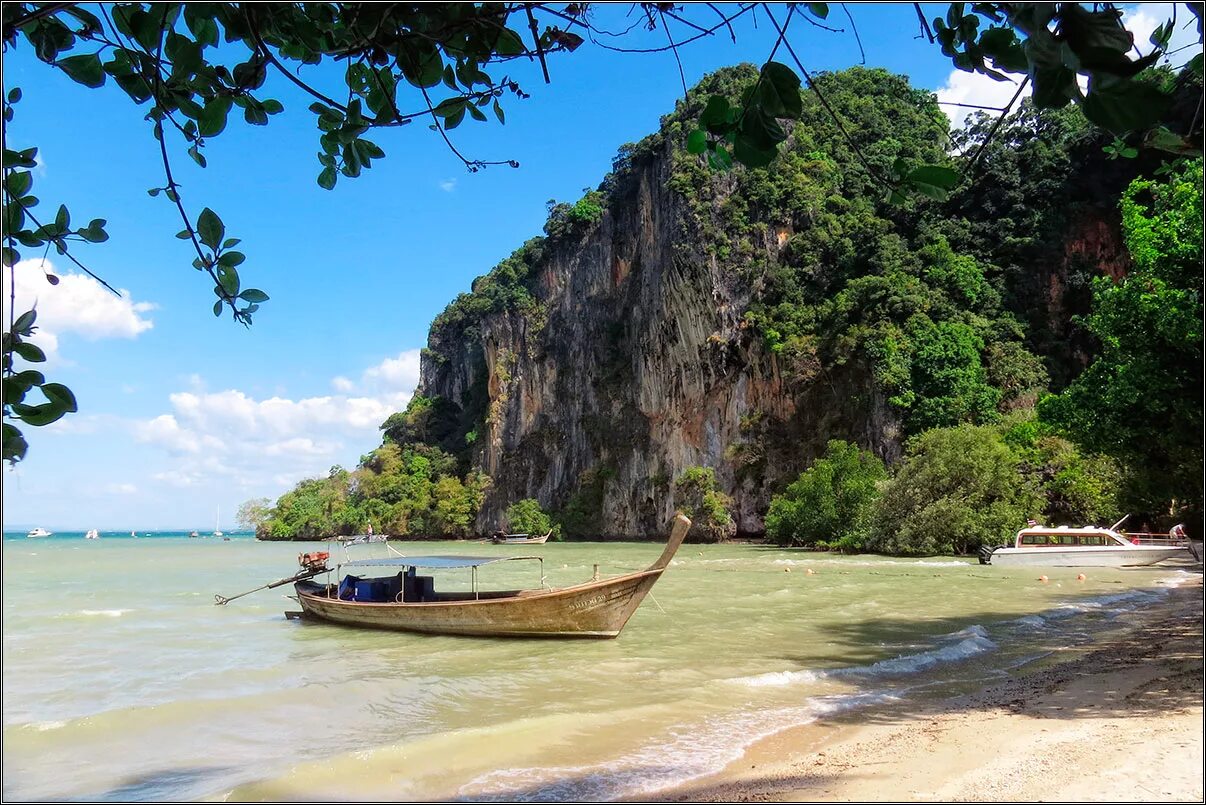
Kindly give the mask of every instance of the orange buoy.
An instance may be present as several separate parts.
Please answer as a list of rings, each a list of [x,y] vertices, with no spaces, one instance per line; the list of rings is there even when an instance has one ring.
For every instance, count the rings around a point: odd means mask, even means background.
[[[1077,580],[1080,581],[1085,581],[1087,577],[1084,573],[1081,573],[1077,575]]]
[[[1038,579],[1040,582],[1045,583],[1048,581],[1048,577],[1045,575],[1041,575]]]
[[[791,572],[791,568],[789,567],[785,567],[784,570],[784,572],[788,572],[789,573]]]

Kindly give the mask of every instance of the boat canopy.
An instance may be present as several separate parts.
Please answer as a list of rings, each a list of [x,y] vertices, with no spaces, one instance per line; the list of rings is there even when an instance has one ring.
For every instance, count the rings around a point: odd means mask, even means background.
[[[376,559],[362,559],[341,563],[341,567],[417,567],[438,569],[473,568],[492,563],[519,560],[538,560],[543,557],[536,556],[492,557],[454,556],[446,555],[434,555],[431,556],[395,557]]]

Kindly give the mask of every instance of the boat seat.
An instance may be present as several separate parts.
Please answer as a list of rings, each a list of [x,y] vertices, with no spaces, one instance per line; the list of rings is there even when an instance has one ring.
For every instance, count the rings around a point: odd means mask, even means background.
[[[353,575],[347,575],[341,581],[338,588],[337,597],[341,600],[353,600],[357,582],[361,581],[361,578]]]
[[[409,603],[427,602],[435,600],[433,576],[405,575],[402,580],[403,584],[402,590],[404,602]]]

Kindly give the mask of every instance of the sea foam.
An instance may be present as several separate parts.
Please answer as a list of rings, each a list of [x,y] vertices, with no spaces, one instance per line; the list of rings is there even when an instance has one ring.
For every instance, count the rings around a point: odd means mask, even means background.
[[[944,663],[961,661],[997,648],[997,644],[989,638],[985,628],[977,624],[943,637],[949,642],[945,645],[922,652],[879,661],[870,665],[836,669],[828,673],[834,676],[854,676],[897,677],[916,673]]]
[[[799,707],[750,710],[707,718],[701,722],[674,726],[635,750],[605,762],[573,767],[500,769],[480,776],[461,788],[457,799],[475,801],[607,801],[646,795],[715,774],[740,757],[755,742],[792,727],[802,726],[823,717],[857,708],[894,701],[897,697],[889,692],[877,691],[818,697]]]

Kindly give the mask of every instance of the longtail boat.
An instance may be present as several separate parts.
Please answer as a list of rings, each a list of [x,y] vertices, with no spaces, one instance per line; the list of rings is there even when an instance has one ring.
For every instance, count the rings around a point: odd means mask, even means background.
[[[294,587],[304,616],[344,625],[446,635],[505,637],[554,637],[615,638],[620,632],[670,562],[690,528],[690,520],[679,513],[661,556],[645,570],[560,588],[544,587],[543,560],[535,556],[511,557],[428,556],[354,560],[335,566],[339,584],[300,580]],[[532,589],[510,590],[481,590],[478,586],[478,569],[492,564],[533,559],[541,562],[541,587]],[[432,576],[417,575],[416,569],[469,568],[473,574],[471,591],[437,591]],[[371,578],[339,575],[345,570],[363,567],[401,567],[397,575]]]
[[[514,534],[495,533],[489,540],[495,544],[545,544],[552,533],[551,530],[544,535]]]

